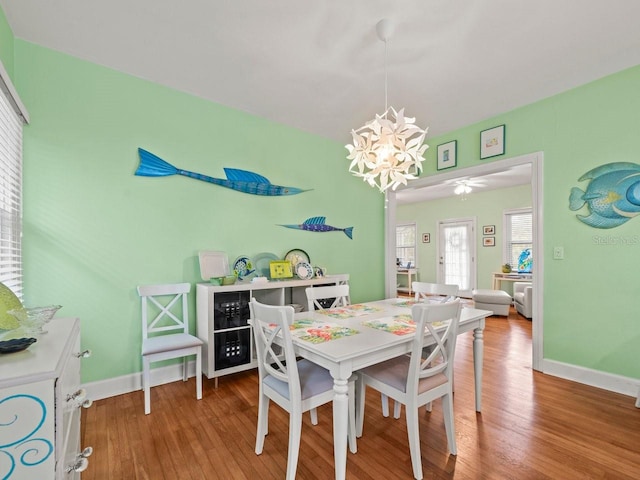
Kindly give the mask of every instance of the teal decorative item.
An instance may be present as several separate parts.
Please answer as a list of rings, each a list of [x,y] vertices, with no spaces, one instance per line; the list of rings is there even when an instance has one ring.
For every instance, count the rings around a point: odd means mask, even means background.
[[[640,213],[640,165],[628,162],[616,162],[602,165],[591,170],[580,177],[578,181],[591,180],[584,191],[576,187],[571,189],[569,200],[569,208],[573,211],[579,210],[586,204],[590,212],[589,216],[575,215],[579,220],[592,227],[604,229],[613,228],[623,224]]]
[[[326,224],[326,217],[322,216],[312,217],[304,221],[303,224],[294,225],[290,224],[286,225],[279,225],[287,228],[317,232],[343,231],[348,238],[352,239],[352,235],[353,227],[341,228],[334,227]]]
[[[520,253],[518,260],[518,273],[532,273],[532,252],[530,248],[526,248]]]
[[[293,187],[288,187],[271,184],[269,180],[262,176],[256,173],[238,169],[224,168],[227,179],[216,178],[185,170],[179,169],[146,150],[138,148],[140,163],[135,173],[138,176],[159,177],[177,175],[181,175],[235,190],[243,193],[266,196],[278,196],[293,195],[308,191]]]

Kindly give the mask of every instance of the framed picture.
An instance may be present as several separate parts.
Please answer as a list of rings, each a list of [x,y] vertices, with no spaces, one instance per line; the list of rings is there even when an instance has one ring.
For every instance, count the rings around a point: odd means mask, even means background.
[[[484,237],[483,240],[483,246],[486,247],[491,247],[495,246],[495,237],[491,236],[493,237]]]
[[[443,144],[437,146],[437,170],[441,170],[453,167],[455,167],[457,163],[457,141],[455,140],[447,143]]]
[[[430,233],[423,233],[422,236],[422,242],[425,243],[430,243]]]
[[[482,131],[480,134],[480,158],[484,159],[504,154],[505,152],[505,125],[501,125]]]
[[[495,235],[495,226],[493,225],[487,225],[483,226],[483,235]]]

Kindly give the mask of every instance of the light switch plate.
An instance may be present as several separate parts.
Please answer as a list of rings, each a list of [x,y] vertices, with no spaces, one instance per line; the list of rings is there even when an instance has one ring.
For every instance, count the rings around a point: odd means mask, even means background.
[[[559,260],[560,259],[564,259],[564,248],[561,246],[557,246],[553,248],[553,259],[555,259]]]

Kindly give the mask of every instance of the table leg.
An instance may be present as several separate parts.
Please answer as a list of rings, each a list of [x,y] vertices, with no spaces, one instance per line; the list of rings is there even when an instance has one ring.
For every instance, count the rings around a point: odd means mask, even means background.
[[[483,358],[483,340],[484,320],[483,325],[475,329],[473,335],[474,338],[473,343],[474,371],[475,390],[476,410],[477,412],[481,412],[482,398],[481,399],[482,389],[482,380]]]
[[[333,422],[334,442],[335,480],[344,480],[346,476],[347,444],[348,422],[348,380],[334,376]]]

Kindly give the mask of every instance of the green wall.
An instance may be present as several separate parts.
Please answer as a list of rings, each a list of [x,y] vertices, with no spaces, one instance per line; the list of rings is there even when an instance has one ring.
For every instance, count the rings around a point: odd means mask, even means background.
[[[290,248],[305,248],[314,262],[326,265],[330,271],[351,273],[355,302],[383,295],[383,204],[381,195],[348,175],[343,146],[15,39],[2,15],[0,19],[0,57],[12,76],[33,123],[24,130],[24,256],[26,301],[31,304],[61,303],[61,315],[76,315],[82,318],[83,344],[95,352],[83,370],[83,381],[88,382],[139,371],[139,305],[134,286],[146,282],[198,281],[197,250],[207,248],[226,250],[230,257],[267,251],[282,254]],[[569,188],[586,184],[576,179],[593,167],[618,160],[640,163],[640,95],[640,67],[635,67],[575,89],[430,140],[425,175],[435,174],[435,146],[450,140],[458,140],[458,168],[479,164],[479,131],[506,123],[506,154],[487,161],[544,151],[544,358],[639,379],[640,299],[635,266],[640,258],[640,221],[636,218],[613,230],[597,230],[580,223],[568,208]],[[139,145],[182,167],[219,177],[225,165],[259,171],[275,182],[315,189],[296,197],[258,199],[185,178],[148,179],[134,176]],[[274,223],[298,221],[313,215],[326,215],[331,225],[355,227],[353,242],[340,234],[312,234],[281,229]],[[565,260],[552,260],[553,246],[564,246]],[[415,113],[428,126],[428,114]]]
[[[419,280],[427,282],[436,282],[438,261],[437,256],[437,221],[472,217],[476,217],[477,273],[477,288],[492,288],[492,272],[499,271],[502,264],[503,216],[504,209],[531,207],[531,185],[526,185],[483,192],[471,192],[463,202],[459,195],[430,201],[398,205],[396,211],[397,223],[416,223],[418,236],[417,251],[417,259],[419,271]],[[496,226],[495,247],[482,247],[482,225],[492,225]],[[431,233],[431,243],[421,243],[421,233]]]
[[[134,288],[141,283],[201,282],[197,251],[207,249],[226,251],[231,262],[240,255],[272,252],[282,257],[291,248],[302,248],[310,255],[312,264],[325,266],[329,273],[350,273],[353,301],[367,301],[384,295],[384,242],[383,195],[349,174],[346,151],[342,145],[16,39],[16,84],[33,122],[24,131],[24,249],[25,305],[62,304],[59,315],[81,317],[83,347],[93,349],[93,355],[83,366],[83,382],[90,382],[140,371],[140,302]],[[314,190],[294,196],[264,197],[249,195],[181,176],[154,178],[133,176],[138,164],[137,147],[143,147],[179,167],[215,177],[224,177],[223,167],[233,167],[258,172],[278,184]],[[354,226],[352,241],[342,232],[313,233],[283,228],[276,224],[295,224],[315,215],[327,216],[327,223],[339,227]],[[191,300],[192,319],[195,324],[195,288]]]
[[[608,230],[591,228],[576,219],[576,214],[588,215],[586,206],[577,213],[568,209],[570,189],[575,186],[585,189],[588,182],[578,182],[578,178],[594,167],[611,162],[631,162],[640,164],[640,96],[637,92],[640,81],[640,67],[634,67],[561,94],[430,140],[429,159],[426,175],[435,174],[435,146],[453,139],[458,141],[458,168],[540,151],[544,151],[543,194],[544,250],[544,359],[640,379],[640,316],[640,289],[638,285],[636,267],[640,261],[640,219],[636,218],[619,227]],[[479,158],[479,131],[501,124],[506,124],[506,154],[483,162]],[[553,246],[564,246],[565,260],[552,260]]]

